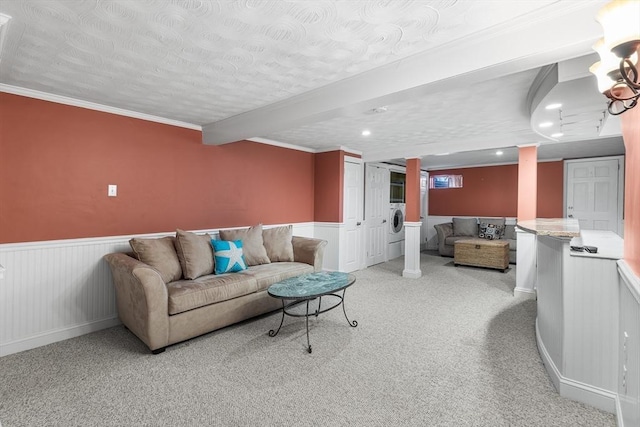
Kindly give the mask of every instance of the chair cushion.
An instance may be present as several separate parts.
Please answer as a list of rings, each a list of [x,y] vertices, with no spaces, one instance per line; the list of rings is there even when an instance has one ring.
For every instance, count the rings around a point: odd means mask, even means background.
[[[246,229],[230,230],[219,230],[220,240],[232,241],[237,240],[242,240],[242,244],[243,252],[247,266],[266,264],[271,262],[263,243],[263,232],[261,224]]]
[[[129,241],[130,245],[138,260],[149,265],[155,269],[160,273],[162,280],[166,283],[181,279],[182,275],[182,270],[174,244],[174,237],[169,236],[162,238],[152,239],[134,238]]]
[[[452,218],[453,226],[453,236],[467,236],[478,237],[478,227],[476,218]]]
[[[176,251],[182,270],[184,278],[189,279],[194,279],[201,276],[214,273],[214,259],[210,234],[199,235],[178,229],[176,232],[175,245]]]
[[[271,262],[294,262],[294,256],[292,240],[292,225],[285,226],[266,229],[262,231],[264,245],[267,255]]]

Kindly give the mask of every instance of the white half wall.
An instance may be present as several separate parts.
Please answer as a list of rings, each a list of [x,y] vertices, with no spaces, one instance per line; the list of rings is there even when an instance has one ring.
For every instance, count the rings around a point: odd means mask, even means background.
[[[153,234],[7,244],[0,244],[0,263],[4,268],[4,277],[0,279],[0,357],[114,326],[119,324],[110,269],[103,259],[104,255],[113,252],[130,252],[129,240],[133,237],[156,238],[175,234],[175,232]],[[293,223],[293,235],[315,238],[315,223]],[[217,236],[218,229],[196,231]],[[331,251],[327,251],[328,258],[332,257]]]

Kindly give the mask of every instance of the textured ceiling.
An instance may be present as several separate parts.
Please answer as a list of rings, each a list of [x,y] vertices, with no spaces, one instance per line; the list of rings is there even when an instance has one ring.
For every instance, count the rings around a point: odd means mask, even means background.
[[[341,1],[319,0],[218,0],[136,0],[2,0],[0,12],[11,16],[1,53],[0,84],[29,89],[203,126],[241,116],[312,92],[317,94],[334,84],[352,79],[365,95],[369,87],[356,77],[431,51],[455,45],[457,41],[479,39],[493,33],[534,52],[533,44],[544,41],[544,36],[513,42],[512,32],[525,27],[529,15],[535,23],[545,17],[570,12],[575,16],[588,6],[586,16],[593,16],[603,1],[582,2],[554,0],[427,0],[419,1],[399,0]],[[399,153],[414,156],[429,153],[530,143],[540,139],[530,128],[526,97],[540,64],[528,71],[522,68],[509,75],[498,75],[431,91],[404,95],[388,105],[386,114],[374,114],[345,104],[340,113],[252,135],[311,149],[348,147],[373,158],[391,158]],[[439,70],[440,79],[462,67],[455,62],[432,63],[425,70]],[[468,61],[482,53],[472,50],[459,59]],[[557,57],[582,53],[582,44],[577,51],[563,50]],[[577,36],[565,44],[578,46],[586,37]],[[363,128],[370,128],[372,135],[365,139],[359,134]],[[505,65],[520,59],[516,50]],[[487,44],[486,52],[503,49]]]

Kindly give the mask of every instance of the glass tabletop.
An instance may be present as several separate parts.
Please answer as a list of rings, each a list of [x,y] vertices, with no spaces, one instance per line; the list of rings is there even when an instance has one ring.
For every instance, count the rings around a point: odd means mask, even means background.
[[[269,295],[277,298],[288,299],[308,299],[332,293],[343,289],[353,284],[356,280],[355,276],[351,274],[339,272],[316,272],[283,280],[270,286],[268,290]]]

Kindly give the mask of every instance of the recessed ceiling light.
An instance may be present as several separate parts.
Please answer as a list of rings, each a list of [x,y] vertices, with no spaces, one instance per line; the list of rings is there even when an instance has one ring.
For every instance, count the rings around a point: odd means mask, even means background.
[[[371,133],[371,131],[369,130],[363,130],[362,132],[362,136],[369,136]]]
[[[503,151],[498,150],[497,152],[496,150],[496,155],[500,156],[503,155]]]
[[[562,137],[564,134],[561,132],[557,132],[559,133],[555,133],[551,134],[551,137],[556,138]]]
[[[543,122],[539,124],[539,127],[542,128],[547,128],[553,126],[553,122]]]
[[[545,109],[550,110],[558,109],[563,105],[560,103],[551,103],[546,106]]]

